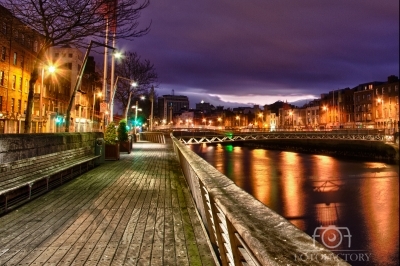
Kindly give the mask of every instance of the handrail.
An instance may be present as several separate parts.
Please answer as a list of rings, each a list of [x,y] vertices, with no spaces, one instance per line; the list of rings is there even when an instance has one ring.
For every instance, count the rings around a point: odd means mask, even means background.
[[[312,238],[285,219],[258,201],[238,187],[228,178],[214,168],[183,144],[171,134],[174,150],[177,155],[197,209],[201,217],[215,251],[218,255],[222,265],[313,265],[322,263],[326,265],[349,265],[332,252],[313,240]]]
[[[203,143],[226,142],[253,140],[283,139],[313,139],[348,140],[376,141],[385,142],[394,142],[394,135],[385,135],[378,132],[364,131],[359,132],[355,131],[339,132],[341,131],[307,132],[303,132],[300,131],[296,132],[272,132],[264,133],[260,132],[256,133],[218,133],[218,134],[207,132],[203,134],[183,134],[179,132],[175,132],[175,136],[184,144],[199,144]]]

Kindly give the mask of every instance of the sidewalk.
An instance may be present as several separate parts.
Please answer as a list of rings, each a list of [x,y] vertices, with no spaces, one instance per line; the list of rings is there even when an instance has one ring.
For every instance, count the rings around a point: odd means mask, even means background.
[[[0,217],[0,265],[208,265],[216,265],[205,234],[201,225],[180,167],[170,144],[160,144],[140,142],[135,144],[131,154],[121,153],[120,161],[109,161],[62,186],[32,201],[12,212]]]

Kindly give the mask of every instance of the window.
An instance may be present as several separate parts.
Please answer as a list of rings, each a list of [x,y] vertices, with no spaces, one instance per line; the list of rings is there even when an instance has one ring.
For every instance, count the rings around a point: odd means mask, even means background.
[[[16,75],[13,75],[12,82],[12,89],[14,89],[15,91],[16,85]]]
[[[25,67],[24,66],[24,56],[21,56],[21,61],[20,59],[21,63],[21,68]]]
[[[13,64],[16,65],[17,65],[17,54],[18,53],[14,52],[13,60]]]
[[[3,62],[6,58],[6,47],[3,46],[1,52],[1,60],[3,60]]]
[[[25,81],[25,92],[28,93],[29,91],[29,83],[27,78]]]
[[[2,111],[2,102],[3,98],[2,100],[3,96],[0,96],[0,111]]]
[[[14,112],[15,100],[14,98],[11,98],[11,112]]]
[[[19,82],[19,91],[22,91],[23,83],[23,79],[24,78],[20,77]]]
[[[17,112],[20,113],[21,113],[21,100],[18,100]]]
[[[19,34],[17,30],[15,30],[14,33],[14,38],[17,39],[18,39],[18,36]]]
[[[4,75],[4,71],[0,71],[0,85],[4,86],[2,85],[4,85],[4,80],[5,76]]]
[[[72,53],[70,53],[68,54],[69,58],[72,58],[73,57]]]

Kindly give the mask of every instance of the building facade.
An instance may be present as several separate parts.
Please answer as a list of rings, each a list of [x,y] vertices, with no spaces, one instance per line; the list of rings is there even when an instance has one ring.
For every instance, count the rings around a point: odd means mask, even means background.
[[[28,27],[15,17],[6,9],[0,5],[0,101],[0,133],[19,133],[24,132],[24,124],[28,98],[29,88],[29,82],[35,61],[37,60],[37,54],[40,44],[43,40],[43,36]],[[40,132],[42,127],[39,111],[39,99],[40,85],[42,80],[41,76],[35,85],[35,101],[33,109],[32,124],[32,132]]]
[[[160,119],[166,123],[173,123],[174,114],[180,113],[182,110],[186,110],[189,109],[189,100],[187,96],[177,95],[162,95],[164,96],[158,98],[158,110],[160,118]]]

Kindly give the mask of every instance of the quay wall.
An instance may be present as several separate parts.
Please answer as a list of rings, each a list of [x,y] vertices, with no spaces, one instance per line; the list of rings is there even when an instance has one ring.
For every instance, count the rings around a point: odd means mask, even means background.
[[[351,140],[321,139],[282,139],[276,140],[270,139],[268,140],[257,140],[235,141],[234,143],[249,147],[270,149],[279,150],[293,151],[305,153],[324,154],[334,156],[350,157],[364,159],[372,159],[388,161],[394,163],[399,163],[399,144],[387,143],[380,141]]]
[[[324,258],[323,265],[349,265],[319,243],[278,214],[257,200],[239,187],[232,181],[171,135],[173,146],[190,189],[197,210],[207,231],[212,245],[221,261],[221,265],[238,265],[247,263],[249,265],[316,265],[323,262],[314,259],[318,258]]]

